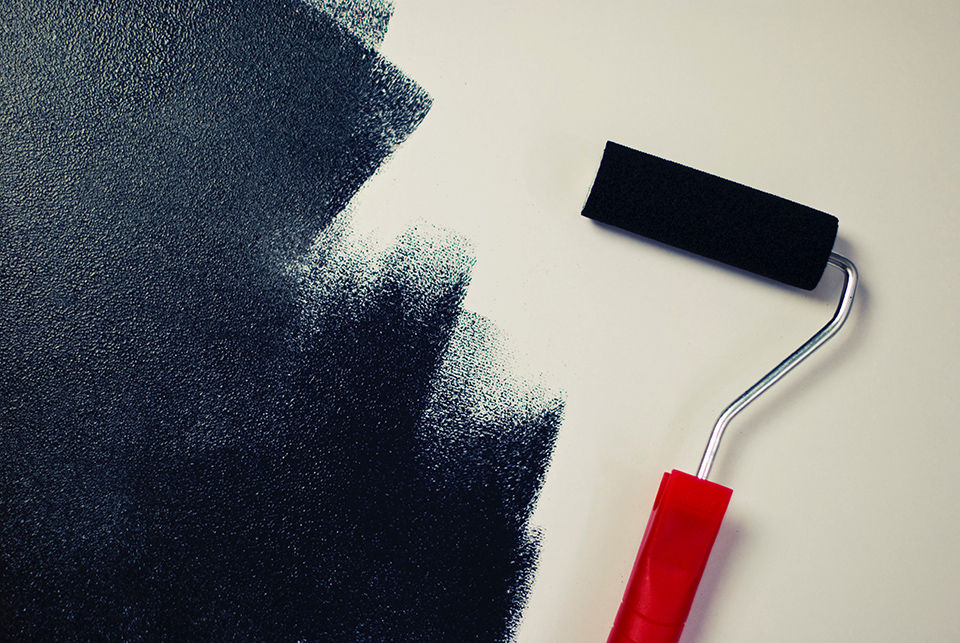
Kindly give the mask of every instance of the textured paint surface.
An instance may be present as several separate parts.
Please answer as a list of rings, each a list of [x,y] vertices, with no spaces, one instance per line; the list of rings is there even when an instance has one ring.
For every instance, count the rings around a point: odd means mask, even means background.
[[[426,115],[431,99],[372,49],[381,40],[391,8],[383,3],[205,2],[13,2],[0,21],[0,473],[0,639],[97,639],[397,641],[509,640],[536,559],[536,537],[527,525],[559,422],[559,403],[496,369],[496,334],[487,321],[461,308],[472,259],[465,242],[436,231],[412,230],[384,253],[351,239],[340,213],[358,188]]]
[[[365,45],[373,49],[378,47],[385,36],[388,24],[393,11],[393,5],[385,0],[306,0],[312,5],[328,14],[343,28]]]

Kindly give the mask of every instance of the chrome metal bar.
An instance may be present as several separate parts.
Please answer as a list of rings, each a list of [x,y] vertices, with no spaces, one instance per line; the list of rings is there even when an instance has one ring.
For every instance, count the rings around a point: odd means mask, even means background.
[[[709,475],[725,430],[730,421],[741,411],[839,331],[849,315],[853,302],[858,280],[858,273],[854,264],[848,259],[836,253],[831,253],[827,263],[843,271],[845,276],[844,286],[839,304],[832,319],[805,343],[733,402],[723,411],[715,423],[696,475],[700,479],[707,479]]]

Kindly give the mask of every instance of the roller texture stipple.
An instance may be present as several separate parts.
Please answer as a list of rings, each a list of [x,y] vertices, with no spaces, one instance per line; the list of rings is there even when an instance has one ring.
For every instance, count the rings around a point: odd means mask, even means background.
[[[560,423],[561,403],[513,373],[497,325],[463,306],[474,258],[466,240],[423,224],[394,241],[354,230],[346,204],[427,115],[431,100],[424,90],[373,49],[386,31],[391,5],[385,0],[15,0],[0,19],[0,641],[305,641],[329,643],[513,641],[536,567],[540,538],[530,519]]]
[[[794,286],[810,290],[816,287],[823,273],[837,233],[838,221],[833,216],[779,197],[608,141],[593,187],[582,212],[584,216],[702,256]]]

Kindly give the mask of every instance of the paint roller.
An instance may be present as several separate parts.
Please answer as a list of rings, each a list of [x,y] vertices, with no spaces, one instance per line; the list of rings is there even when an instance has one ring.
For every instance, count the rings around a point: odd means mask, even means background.
[[[607,643],[677,643],[733,490],[708,480],[724,431],[732,418],[834,335],[846,321],[853,303],[858,276],[853,262],[832,251],[839,223],[835,217],[762,191],[608,141],[595,180],[582,213],[593,220],[809,291],[815,288],[828,265],[842,272],[845,280],[836,313],[824,327],[732,403],[718,416],[695,476],[676,470],[664,473],[629,581]]]

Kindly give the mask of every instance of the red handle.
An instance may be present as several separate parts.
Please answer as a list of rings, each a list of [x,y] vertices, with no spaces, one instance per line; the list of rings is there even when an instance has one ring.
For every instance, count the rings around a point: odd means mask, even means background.
[[[679,639],[696,591],[732,493],[729,488],[675,470],[664,474],[628,585],[607,643],[676,643]]]

